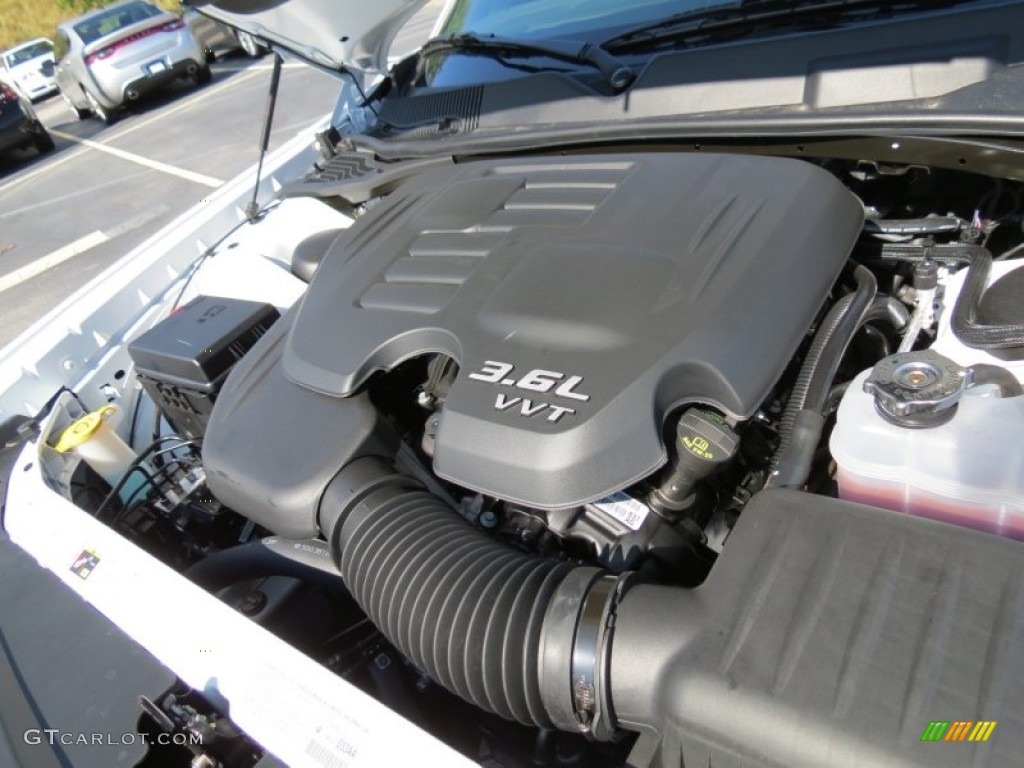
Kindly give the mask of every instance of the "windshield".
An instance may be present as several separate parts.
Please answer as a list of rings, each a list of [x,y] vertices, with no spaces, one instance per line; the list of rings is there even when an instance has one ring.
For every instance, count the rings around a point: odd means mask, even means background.
[[[604,31],[630,27],[658,20],[671,15],[702,9],[738,5],[734,2],[710,2],[706,0],[634,0],[627,2],[620,0],[571,0],[555,3],[544,0],[457,0],[439,32],[439,37],[468,32],[482,35],[491,34],[530,40],[561,38],[590,38],[603,36]]]
[[[39,41],[34,43],[30,44],[10,53],[6,57],[6,62],[8,67],[13,67],[38,57],[52,53],[53,47],[49,41]]]
[[[598,43],[607,38],[675,16],[725,7],[733,8],[738,3],[703,0],[636,0],[630,3],[619,0],[572,0],[556,3],[544,0],[456,0],[436,34],[436,40],[449,40],[466,35],[485,41],[496,38],[534,44],[549,41],[570,42],[581,45]],[[570,72],[593,69],[564,56],[546,57],[543,51],[521,49],[512,57],[498,50],[490,56],[479,55],[481,49],[437,47],[432,50],[427,46],[417,87],[439,88],[465,85],[476,82],[496,82],[518,78],[531,72],[550,71]]]
[[[161,15],[162,11],[155,7],[143,2],[136,2],[110,8],[106,11],[89,17],[78,23],[74,24],[74,29],[84,43],[88,44],[122,28],[153,17]]]

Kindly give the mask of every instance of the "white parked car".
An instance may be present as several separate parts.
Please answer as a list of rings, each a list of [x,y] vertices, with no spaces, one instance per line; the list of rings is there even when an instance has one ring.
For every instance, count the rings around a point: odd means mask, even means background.
[[[251,208],[248,176],[164,231],[3,352],[0,385],[9,470],[0,554],[0,613],[11,691],[0,713],[34,734],[19,754],[38,759],[41,734],[139,729],[178,741],[181,764],[240,766],[540,766],[905,768],[1020,765],[1024,749],[1024,327],[1024,2],[1013,0],[668,1],[450,0],[428,41],[391,66],[391,41],[421,4],[399,0],[194,0],[197,9],[336,74],[344,84],[330,124],[265,163],[270,179]],[[65,762],[172,764],[150,744],[80,745],[59,743]]]
[[[0,80],[7,82],[23,97],[31,101],[36,101],[56,92],[57,88],[54,76],[53,42],[46,38],[38,38],[13,47],[0,53]]]

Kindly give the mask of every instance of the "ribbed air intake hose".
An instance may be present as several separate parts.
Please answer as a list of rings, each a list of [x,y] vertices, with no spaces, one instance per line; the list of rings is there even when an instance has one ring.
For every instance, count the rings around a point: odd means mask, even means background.
[[[578,616],[593,583],[603,572],[521,552],[480,531],[409,477],[397,473],[377,458],[362,458],[345,467],[328,488],[321,503],[320,522],[348,590],[375,625],[405,655],[439,683],[480,708],[523,723],[547,727],[575,728],[570,679]]]

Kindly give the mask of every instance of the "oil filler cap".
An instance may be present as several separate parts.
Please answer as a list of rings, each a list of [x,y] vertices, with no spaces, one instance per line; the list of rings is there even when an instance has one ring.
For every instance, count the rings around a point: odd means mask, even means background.
[[[697,482],[707,477],[733,458],[738,449],[739,437],[723,416],[713,411],[697,407],[689,409],[681,418],[677,426],[676,454],[660,484],[649,496],[648,503],[660,514],[678,512],[692,505],[694,489]]]
[[[972,371],[931,350],[924,350],[891,355],[878,362],[864,384],[864,391],[873,395],[877,412],[890,423],[907,428],[929,428],[945,424],[953,417],[962,394],[971,385]]]

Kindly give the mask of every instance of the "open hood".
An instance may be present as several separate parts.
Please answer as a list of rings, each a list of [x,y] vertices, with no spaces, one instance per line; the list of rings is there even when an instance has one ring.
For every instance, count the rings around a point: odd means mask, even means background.
[[[389,49],[395,35],[412,14],[425,4],[426,0],[376,0],[370,1],[346,0],[186,0],[185,4],[208,16],[255,35],[281,47],[316,65],[339,71],[348,70],[372,75],[387,71]]]

